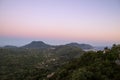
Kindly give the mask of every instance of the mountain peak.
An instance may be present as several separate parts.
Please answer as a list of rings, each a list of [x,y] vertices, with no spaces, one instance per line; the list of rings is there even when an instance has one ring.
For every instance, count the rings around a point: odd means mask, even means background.
[[[31,44],[46,44],[42,41],[32,41]]]
[[[67,44],[66,45],[79,47],[82,49],[93,49],[93,46],[92,46],[88,44],[81,44],[74,42]]]
[[[49,48],[51,46],[47,44],[42,41],[32,41],[32,42],[22,47],[25,48],[43,48],[41,49],[45,48]]]

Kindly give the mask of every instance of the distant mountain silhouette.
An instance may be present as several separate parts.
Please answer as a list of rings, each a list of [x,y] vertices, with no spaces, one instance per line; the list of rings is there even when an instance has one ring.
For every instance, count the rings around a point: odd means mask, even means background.
[[[42,41],[32,41],[32,42],[23,46],[19,47],[14,46],[10,45],[5,46],[4,48],[27,48],[40,49],[54,48],[66,46],[77,47],[78,47],[84,50],[91,49],[95,48],[94,47],[88,44],[84,44],[74,43],[76,42],[67,44],[61,46],[61,45],[56,46],[47,44]]]
[[[49,45],[41,41],[32,41],[32,42],[24,46],[21,47],[24,48],[41,48],[39,49],[49,48],[52,46],[50,45]]]
[[[10,45],[6,45],[5,47],[4,45],[4,48],[8,48],[13,49],[14,48],[18,48],[18,47]]]
[[[85,44],[73,43],[70,43],[65,45],[72,46],[80,47],[82,49],[93,49],[93,46],[89,45],[90,44]]]

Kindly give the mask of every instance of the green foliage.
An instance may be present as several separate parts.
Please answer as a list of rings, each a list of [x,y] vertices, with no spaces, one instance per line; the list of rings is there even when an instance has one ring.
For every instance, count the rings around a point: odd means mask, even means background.
[[[4,48],[0,48],[0,80],[120,80],[120,45],[112,45],[114,46],[110,49],[106,48],[105,49],[104,51],[99,51],[95,52],[93,51],[85,52],[79,48],[78,47],[66,46],[60,46],[55,49],[45,49],[41,50],[37,49],[20,49],[22,48],[16,49],[18,48],[12,49]],[[53,73],[51,77],[46,77],[52,73]],[[79,56],[81,57],[77,58],[75,58]]]
[[[62,47],[55,49],[50,49],[52,48],[46,49],[30,48],[0,48],[0,80],[40,80],[47,79],[47,75],[53,72],[61,66],[70,60],[74,58],[84,52],[79,48],[67,46],[69,47],[66,47],[62,46]]]
[[[0,80],[33,80],[33,79],[38,77],[36,76],[40,76],[40,75],[45,73],[44,71],[39,69],[37,71],[36,68],[36,64],[41,63],[39,62],[43,61],[43,55],[41,51],[35,50],[35,51],[20,49],[18,50],[14,49],[16,50],[12,49],[7,49],[1,48],[0,51]]]
[[[116,64],[116,60],[120,60],[120,45],[114,45],[111,49],[105,48],[106,52],[104,54],[103,51],[93,52],[92,51],[84,53],[79,59],[76,59],[68,63],[58,70],[56,73],[50,80],[120,80],[120,66],[117,62]]]
[[[62,56],[67,58],[70,59],[74,57],[80,57],[81,54],[85,52],[80,48],[75,46],[69,46],[65,45],[63,46],[58,46],[55,50],[55,54],[59,55],[57,56]]]

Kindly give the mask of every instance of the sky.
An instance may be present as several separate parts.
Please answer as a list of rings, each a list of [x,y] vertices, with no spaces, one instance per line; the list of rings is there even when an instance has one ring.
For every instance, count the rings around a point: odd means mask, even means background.
[[[120,42],[120,0],[0,0],[0,46],[9,45],[15,45],[20,46],[30,42],[34,40],[35,41],[43,41],[50,44],[62,44],[71,42],[86,43],[96,46],[108,46],[114,44],[114,43],[119,44]]]

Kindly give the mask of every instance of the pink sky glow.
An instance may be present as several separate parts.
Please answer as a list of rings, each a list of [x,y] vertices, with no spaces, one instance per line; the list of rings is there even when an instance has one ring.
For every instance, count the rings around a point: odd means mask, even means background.
[[[50,39],[66,40],[75,41],[92,41],[101,42],[100,45],[103,41],[103,45],[106,41],[110,41],[112,43],[120,43],[120,1],[118,0],[57,0],[50,0],[52,1],[46,0],[10,0],[1,0],[0,7],[0,38],[4,37],[18,37],[22,39],[23,38],[32,38],[33,40],[37,38],[38,39],[44,38],[49,40]],[[1,42],[3,42],[2,40],[1,38]]]

